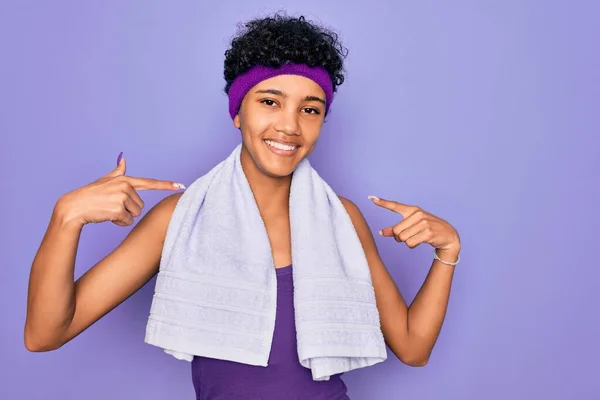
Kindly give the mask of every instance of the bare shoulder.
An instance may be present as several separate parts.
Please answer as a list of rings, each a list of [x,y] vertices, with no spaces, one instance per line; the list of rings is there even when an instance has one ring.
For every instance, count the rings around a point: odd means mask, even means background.
[[[359,208],[355,203],[348,199],[344,197],[337,195],[342,203],[350,217],[356,231],[364,248],[366,246],[370,250],[374,250],[370,247],[375,246],[371,230],[368,224]]]
[[[358,236],[368,261],[371,273],[381,275],[385,268],[385,267],[380,257],[371,229],[359,208],[354,202],[344,197],[337,195],[344,206],[353,224],[355,230]]]
[[[161,215],[162,218],[166,217],[170,218],[179,200],[183,194],[183,192],[178,192],[169,195],[158,202],[149,212],[153,212]]]
[[[137,223],[124,241],[121,246],[134,245],[138,247],[154,246],[156,251],[162,250],[162,245],[164,241],[169,223],[179,200],[184,192],[178,192],[169,195],[161,200],[148,211]]]
[[[165,207],[174,209],[184,192],[180,192],[174,193],[168,196],[163,199],[158,203],[157,202],[157,206]]]
[[[390,285],[391,279],[384,264],[381,259],[370,227],[357,205],[350,200],[341,196],[338,196],[345,208],[353,224],[355,230],[363,248],[376,287],[376,291],[383,286],[389,288],[396,285]]]
[[[148,212],[144,218],[140,221],[140,225],[145,219],[150,220],[155,220],[150,222],[154,224],[160,225],[165,231],[175,209],[179,200],[183,194],[183,192],[178,192],[170,195],[166,197],[161,200],[150,210]]]
[[[122,248],[130,248],[134,247],[138,250],[149,251],[153,254],[154,268],[159,268],[156,264],[160,255],[170,220],[177,205],[179,200],[184,192],[178,192],[169,195],[161,200],[148,211],[138,222],[123,242],[120,247],[115,250],[116,253],[125,253],[129,256],[138,257],[136,251],[128,252],[124,252]]]

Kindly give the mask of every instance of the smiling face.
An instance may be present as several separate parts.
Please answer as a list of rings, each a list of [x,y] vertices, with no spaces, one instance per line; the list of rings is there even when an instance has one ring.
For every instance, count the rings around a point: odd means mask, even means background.
[[[243,143],[242,160],[251,158],[256,168],[262,173],[272,177],[284,177],[290,175],[299,163],[312,152],[318,140],[325,114],[325,93],[319,85],[306,77],[295,75],[280,75],[261,82],[249,90],[242,101],[238,115],[234,119],[234,125],[241,130]]]

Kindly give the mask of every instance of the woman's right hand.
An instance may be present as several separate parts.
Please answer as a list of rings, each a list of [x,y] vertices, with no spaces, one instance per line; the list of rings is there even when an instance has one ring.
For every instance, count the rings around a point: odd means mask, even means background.
[[[82,226],[89,223],[98,223],[106,221],[110,221],[119,226],[128,226],[134,223],[134,217],[139,216],[145,204],[136,191],[141,190],[175,190],[185,189],[185,185],[171,181],[158,180],[149,178],[141,178],[125,176],[126,170],[126,162],[121,152],[118,159],[117,168],[93,182],[63,195],[57,202],[55,209],[60,215],[63,222],[77,224]]]

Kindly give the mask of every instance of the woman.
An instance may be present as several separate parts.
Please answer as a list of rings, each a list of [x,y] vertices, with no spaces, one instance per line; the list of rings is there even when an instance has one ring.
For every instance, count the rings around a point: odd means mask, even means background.
[[[314,150],[334,92],[344,82],[343,67],[345,52],[334,33],[300,18],[276,16],[250,21],[234,40],[225,55],[226,92],[230,95],[230,110],[235,127],[240,130],[242,138],[241,163],[267,231],[277,272],[278,298],[275,329],[268,367],[264,368],[204,357],[195,357],[192,363],[194,383],[198,397],[204,399],[231,398],[291,398],[289,393],[295,393],[294,398],[319,399],[347,399],[345,386],[338,373],[327,381],[313,381],[307,369],[300,365],[296,348],[292,298],[291,241],[289,210],[290,186],[294,169]],[[57,201],[46,233],[31,268],[24,344],[31,351],[47,351],[60,348],[134,293],[157,273],[169,222],[183,192],[171,194],[146,213],[119,246],[73,283],[73,272],[79,237],[84,224],[110,221],[121,226],[131,226],[145,205],[136,190],[178,190],[186,187],[174,182],[126,176],[126,160],[120,153],[115,169],[92,183],[65,194]],[[371,276],[385,342],[398,359],[411,366],[422,366],[427,363],[441,328],[446,310],[455,265],[458,261],[460,242],[457,232],[449,223],[417,207],[369,196],[375,204],[400,214],[402,221],[378,232],[412,248],[422,243],[429,243],[435,250],[430,273],[409,309],[379,257],[370,229],[358,208],[348,199],[339,197],[352,222],[365,254]],[[327,83],[298,73],[275,74],[257,83],[236,102],[231,90],[252,67],[263,66],[278,68],[289,64],[316,66],[327,72]]]

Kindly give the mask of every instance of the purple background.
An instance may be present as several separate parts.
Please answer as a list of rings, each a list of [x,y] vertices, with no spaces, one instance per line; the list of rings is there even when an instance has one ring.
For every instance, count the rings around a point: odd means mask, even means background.
[[[463,240],[462,262],[457,268],[446,322],[429,364],[424,368],[408,368],[392,356],[382,365],[345,374],[351,399],[591,399],[600,397],[598,369],[600,327],[597,296],[599,285],[598,213],[600,172],[599,135],[600,58],[598,48],[600,7],[593,1],[525,1],[383,2],[309,1],[237,1],[202,1],[2,2],[0,6],[0,180],[1,184],[0,353],[0,399],[192,399],[189,365],[143,343],[154,281],[61,350],[48,353],[27,353],[22,338],[29,269],[57,197],[112,170],[119,152],[124,151],[131,175],[177,180],[188,184],[230,153],[240,139],[228,116],[222,73],[223,53],[238,21],[280,9],[318,19],[340,31],[349,50],[347,81],[341,88],[311,162],[336,191],[358,203],[374,231],[399,221],[396,216],[369,203],[369,194],[418,205],[454,223]],[[387,238],[376,238],[383,259],[407,300],[411,301],[425,277],[433,252],[423,245],[413,251]],[[115,247],[129,229],[103,224],[85,227],[77,260],[77,277]],[[149,209],[167,192],[141,193]]]

